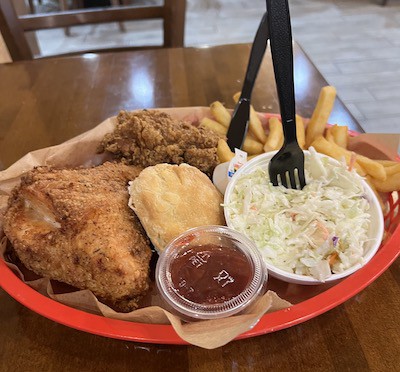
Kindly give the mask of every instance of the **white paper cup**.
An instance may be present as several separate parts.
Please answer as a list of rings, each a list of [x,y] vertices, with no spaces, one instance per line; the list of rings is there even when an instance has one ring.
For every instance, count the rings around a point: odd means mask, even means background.
[[[355,173],[354,177],[360,178],[365,192],[366,197],[370,203],[370,208],[368,212],[371,216],[371,221],[368,232],[368,240],[364,248],[363,264],[357,264],[342,272],[330,276],[323,282],[331,282],[345,277],[355,272],[372,259],[379,248],[382,240],[384,229],[384,221],[382,211],[378,200],[375,194],[368,184],[359,176]],[[224,205],[229,204],[233,190],[237,182],[242,176],[250,173],[259,167],[268,169],[268,164],[276,151],[257,156],[248,162],[237,171],[229,183],[226,189],[224,199]],[[270,275],[286,282],[301,284],[306,284],[311,285],[320,284],[322,282],[311,276],[301,275],[285,271],[276,267],[265,259],[264,261]],[[230,216],[226,207],[225,209],[225,215],[227,226],[233,228]],[[338,161],[323,154],[318,154],[319,156],[328,158],[331,164],[338,164]],[[310,157],[310,151],[304,151],[306,157]]]

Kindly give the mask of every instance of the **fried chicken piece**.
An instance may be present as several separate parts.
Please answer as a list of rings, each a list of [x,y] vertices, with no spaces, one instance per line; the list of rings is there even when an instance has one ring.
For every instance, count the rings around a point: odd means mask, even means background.
[[[9,202],[4,221],[4,232],[12,244],[16,253],[24,265],[39,275],[69,284],[80,289],[89,289],[100,299],[120,311],[129,311],[136,308],[138,302],[148,289],[149,265],[151,254],[150,243],[138,219],[128,206],[127,182],[137,177],[142,169],[121,164],[106,163],[97,167],[86,169],[53,169],[46,167],[39,167],[29,172],[22,178],[21,185],[14,190]]]
[[[177,164],[188,163],[210,176],[218,163],[217,148],[218,141],[221,136],[206,128],[197,127],[187,122],[172,119],[168,114],[154,110],[136,112],[121,111],[118,117],[118,123],[113,133],[106,134],[98,150],[100,153],[106,151],[110,152],[127,164],[137,165],[145,167],[163,163]]]

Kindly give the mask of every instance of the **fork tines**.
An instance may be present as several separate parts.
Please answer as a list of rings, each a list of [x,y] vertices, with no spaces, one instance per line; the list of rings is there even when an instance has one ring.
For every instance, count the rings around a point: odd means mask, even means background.
[[[303,189],[306,184],[304,169],[304,154],[300,147],[293,145],[285,146],[271,159],[269,165],[269,174],[271,182],[275,186],[281,185],[287,188],[298,189]]]
[[[304,171],[299,173],[299,169],[295,168],[296,169],[280,174],[276,174],[276,178],[275,176],[271,181],[274,186],[277,186],[281,185],[287,188],[289,184],[289,188],[296,189],[302,189],[306,185]]]

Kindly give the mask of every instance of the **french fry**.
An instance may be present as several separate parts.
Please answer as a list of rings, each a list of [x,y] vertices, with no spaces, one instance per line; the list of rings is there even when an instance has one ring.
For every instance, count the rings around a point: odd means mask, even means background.
[[[386,167],[390,167],[398,164],[400,163],[398,161],[388,160],[374,160],[377,162],[381,164],[386,168]]]
[[[384,168],[387,176],[391,176],[397,173],[400,173],[400,164],[398,161],[397,164],[391,166],[385,167]]]
[[[377,162],[367,157],[357,154],[357,158],[356,156],[357,161],[369,175],[376,179],[381,181],[385,181],[387,177],[386,174],[385,170],[383,166]]]
[[[336,95],[336,89],[332,86],[324,86],[321,90],[317,103],[309,123],[306,130],[306,145],[309,146],[318,136],[323,135],[327,123],[335,101]]]
[[[224,135],[226,135],[227,131],[227,128],[218,122],[206,117],[204,117],[200,122],[200,127],[205,127],[217,133]]]
[[[322,153],[338,160],[340,160],[342,157],[346,157],[346,161],[350,162],[351,157],[350,153],[348,154],[339,150],[335,143],[329,141],[321,135],[322,136],[319,136],[312,142],[310,146],[314,147],[316,151]]]
[[[256,137],[255,138],[254,134],[249,131],[248,131],[246,135],[246,137],[254,140],[258,141]]]
[[[217,154],[218,158],[221,163],[229,161],[234,157],[234,154],[230,149],[226,141],[222,139],[221,138],[218,142],[217,149]]]
[[[371,180],[375,187],[377,191],[386,193],[387,192],[391,192],[400,190],[400,173],[396,173],[392,175],[387,177],[386,180],[383,181],[372,178]]]
[[[386,210],[386,205],[383,200],[381,196],[377,190],[373,182],[371,177],[367,175],[366,177],[366,181],[371,188],[378,200],[382,210],[384,213]]]
[[[303,150],[305,147],[305,128],[303,120],[301,116],[297,115],[296,116],[296,130],[297,140],[299,145]]]
[[[243,144],[243,150],[247,152],[248,154],[253,155],[261,154],[263,151],[263,144],[255,140],[248,137],[246,137]]]
[[[383,181],[387,178],[386,173],[384,168],[382,165],[375,161],[362,155],[356,154],[356,160],[354,164],[354,167],[358,173],[362,176],[369,175],[375,179]],[[325,154],[339,160],[344,156],[348,165],[352,163],[351,152],[341,147],[334,142],[330,142],[326,139],[324,137],[320,136],[311,144],[317,151]]]
[[[228,128],[230,124],[231,118],[231,116],[227,109],[225,108],[221,102],[217,101],[214,101],[210,106],[210,110],[212,114],[212,115],[218,123],[222,124],[224,127]]]
[[[267,140],[267,135],[266,135],[264,127],[263,128],[262,123],[257,114],[252,106],[250,108],[250,115],[249,130],[257,139],[259,141],[263,143]]]
[[[249,133],[251,133],[256,139],[262,143],[264,143],[267,139],[266,133],[258,116],[252,105],[250,106],[249,127]],[[236,103],[237,103],[240,97],[241,92],[238,92],[234,94],[233,98],[235,102]]]
[[[333,142],[333,143],[335,142],[332,132],[332,127],[328,127],[330,128],[327,128],[325,133],[325,137],[329,142]]]
[[[279,119],[275,117],[271,117],[269,120],[269,133],[266,141],[264,145],[264,152],[267,152],[277,150],[281,148],[283,144],[283,131],[282,124]]]
[[[255,155],[250,155],[247,157],[247,161],[248,161],[259,155],[260,154],[253,154]]]
[[[312,142],[311,146],[313,146],[316,151],[324,154],[336,159],[340,161],[344,157],[348,166],[352,163],[352,153],[349,151],[344,149],[332,142],[330,142],[325,138],[323,136],[319,136]],[[363,167],[356,160],[353,166],[359,175],[364,176],[367,174]]]
[[[345,126],[333,125],[335,126],[331,127],[331,131],[333,136],[334,142],[341,147],[347,149],[349,136],[348,133],[348,128],[349,127]]]

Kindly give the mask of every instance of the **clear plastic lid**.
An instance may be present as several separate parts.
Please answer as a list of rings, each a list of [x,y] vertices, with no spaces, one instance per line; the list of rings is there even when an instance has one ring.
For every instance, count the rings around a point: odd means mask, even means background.
[[[213,319],[229,316],[241,312],[260,295],[264,288],[268,276],[261,256],[254,243],[245,236],[225,226],[205,226],[188,230],[170,242],[158,260],[156,271],[156,280],[158,288],[165,301],[180,314],[193,319]]]

